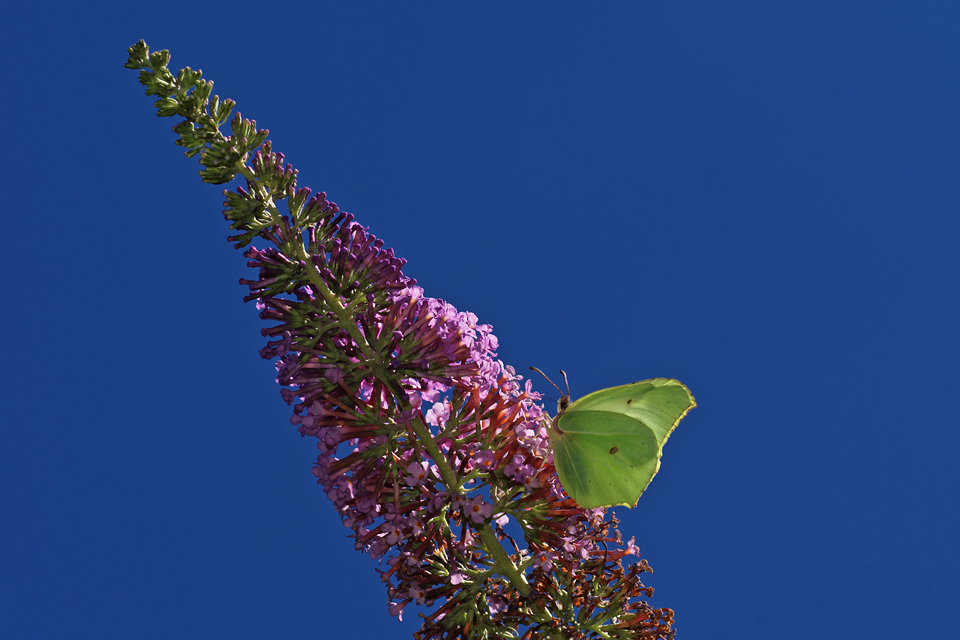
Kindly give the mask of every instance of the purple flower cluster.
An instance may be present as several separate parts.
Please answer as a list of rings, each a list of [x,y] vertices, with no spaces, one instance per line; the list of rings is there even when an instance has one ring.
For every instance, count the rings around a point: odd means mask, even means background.
[[[559,486],[548,445],[546,416],[530,383],[496,358],[497,340],[488,325],[440,300],[429,298],[401,270],[405,262],[325,197],[296,187],[296,171],[272,150],[265,131],[237,113],[230,119],[234,103],[211,95],[212,84],[192,69],[170,72],[168,51],[152,52],[143,41],[129,48],[128,68],[137,70],[160,115],[186,118],[173,128],[188,157],[199,156],[202,180],[220,185],[242,175],[247,187],[225,192],[224,211],[238,249],[259,238],[273,245],[265,249],[249,248],[244,255],[259,272],[257,280],[244,280],[264,319],[275,323],[261,331],[269,340],[260,355],[274,360],[283,399],[294,407],[291,421],[304,437],[316,438],[319,453],[312,471],[349,529],[357,547],[385,566],[380,575],[388,587],[390,613],[399,617],[409,603],[436,608],[425,618],[416,640],[490,638],[673,638],[672,610],[651,608],[644,600],[653,590],[642,585],[639,574],[650,569],[642,559],[624,566],[623,558],[640,555],[632,539],[624,545],[611,513],[580,509]],[[229,119],[231,136],[220,130]],[[287,215],[277,208],[285,200]]]

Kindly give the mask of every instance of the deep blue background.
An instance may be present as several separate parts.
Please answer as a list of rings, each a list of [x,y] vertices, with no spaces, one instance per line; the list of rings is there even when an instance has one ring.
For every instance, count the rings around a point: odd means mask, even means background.
[[[197,164],[173,145],[175,119],[159,119],[125,60],[125,49],[139,39],[173,53],[172,68],[197,67],[261,126],[300,171],[300,185],[324,191],[410,262],[405,271],[427,290],[493,325],[505,363],[569,372],[574,395],[644,378],[670,375],[690,385],[699,403],[666,446],[663,468],[636,510],[617,513],[653,567],[654,604],[676,609],[679,639],[947,638],[960,636],[957,391],[960,110],[960,6],[955,2],[555,3],[345,3],[23,4],[5,10],[2,56],[4,294],[0,450],[0,635],[4,638],[409,638],[418,620],[391,620],[374,562],[356,551],[309,471],[317,450],[291,427],[269,363],[258,358],[260,321],[236,280],[250,274],[225,237],[220,188],[200,183]]]

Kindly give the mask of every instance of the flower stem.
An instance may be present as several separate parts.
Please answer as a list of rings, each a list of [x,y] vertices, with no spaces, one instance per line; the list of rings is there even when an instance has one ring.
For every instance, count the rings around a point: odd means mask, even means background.
[[[487,551],[493,558],[499,571],[508,578],[518,591],[525,597],[529,595],[530,588],[524,577],[510,559],[488,522],[483,522],[476,527],[479,536]],[[420,420],[414,418],[411,422],[411,427],[423,446],[437,465],[440,475],[447,487],[460,493],[459,483],[455,474],[448,464],[446,459],[430,432]]]
[[[483,541],[487,551],[494,558],[496,565],[502,574],[507,577],[522,596],[528,597],[530,593],[530,587],[523,575],[515,566],[497,538],[488,521],[476,526],[479,537]]]

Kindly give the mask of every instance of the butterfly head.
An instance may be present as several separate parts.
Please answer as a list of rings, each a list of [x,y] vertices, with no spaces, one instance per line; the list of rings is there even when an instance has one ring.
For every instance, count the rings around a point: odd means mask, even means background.
[[[560,394],[560,398],[558,404],[557,415],[553,418],[552,423],[553,428],[560,431],[557,425],[559,419],[566,411],[570,403],[570,396],[569,385],[566,373],[562,370],[559,371],[563,376],[566,388],[566,393],[562,390],[539,369],[531,366],[530,369],[536,371],[555,387]]]

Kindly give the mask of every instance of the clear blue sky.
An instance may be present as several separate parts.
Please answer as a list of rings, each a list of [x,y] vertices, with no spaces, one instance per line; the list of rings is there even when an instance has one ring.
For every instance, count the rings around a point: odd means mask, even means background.
[[[291,426],[270,363],[259,359],[261,321],[236,280],[250,276],[220,214],[220,188],[200,183],[196,160],[187,160],[125,63],[127,47],[143,37],[152,49],[170,48],[173,68],[197,67],[261,127],[300,172],[300,185],[323,191],[409,261],[405,271],[427,290],[493,325],[505,363],[568,371],[574,395],[649,377],[676,377],[691,387],[699,404],[666,445],[662,469],[634,511],[618,509],[622,529],[653,567],[654,605],[676,609],[678,639],[960,638],[957,388],[960,225],[960,5],[954,2],[680,2],[665,3],[454,3],[164,3],[21,4],[5,11],[2,185],[6,259],[0,368],[0,636],[12,640],[43,638],[409,638],[419,624],[390,618],[374,561],[357,552],[309,470],[317,450]]]

